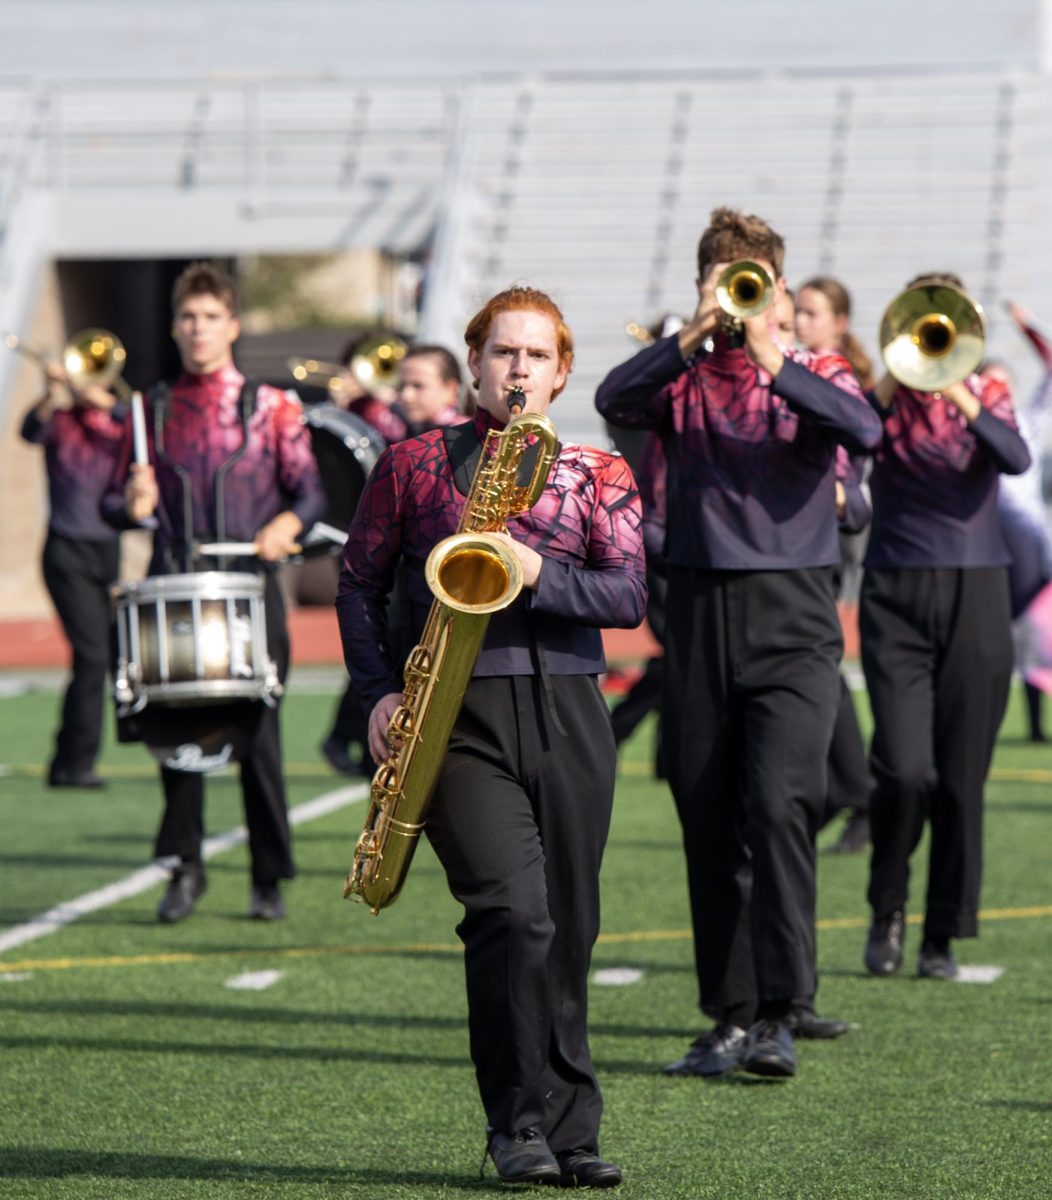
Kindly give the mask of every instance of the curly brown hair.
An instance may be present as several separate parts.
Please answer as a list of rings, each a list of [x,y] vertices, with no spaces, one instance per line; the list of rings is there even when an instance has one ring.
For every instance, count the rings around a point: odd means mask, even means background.
[[[785,247],[784,239],[759,217],[726,207],[718,207],[711,212],[709,224],[699,240],[697,255],[699,278],[704,279],[713,265],[719,262],[731,262],[744,258],[762,258],[770,263],[779,277],[783,274]]]

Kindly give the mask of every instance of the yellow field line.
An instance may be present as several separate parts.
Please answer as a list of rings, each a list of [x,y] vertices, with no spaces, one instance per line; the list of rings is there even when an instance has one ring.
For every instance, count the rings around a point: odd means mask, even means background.
[[[1030,768],[992,767],[988,777],[993,781],[1016,782],[1043,784],[1052,783],[1052,769]],[[157,780],[157,767],[147,762],[142,765],[120,764],[109,764],[102,768],[100,773],[105,778],[125,780]],[[325,763],[292,762],[284,764],[284,772],[288,777],[301,779],[340,778]],[[42,764],[3,764],[8,778],[41,778],[46,770]],[[649,762],[624,760],[618,765],[619,774],[629,776],[653,776],[653,767]],[[233,774],[233,768],[227,768],[217,774]]]
[[[372,955],[459,954],[463,950],[459,943],[409,943],[393,945],[357,945],[269,948],[265,947],[201,952],[180,952],[119,956],[28,960],[16,962],[0,962],[0,973],[36,971],[201,963],[222,958],[302,958],[332,955]],[[601,934],[597,942],[606,945],[688,940],[692,935],[689,929],[632,931]],[[1052,917],[1052,905],[983,910],[979,915],[982,921],[995,921]],[[860,929],[869,926],[868,917],[826,918],[817,922],[818,930]],[[906,918],[909,924],[920,924],[924,916],[915,914]]]

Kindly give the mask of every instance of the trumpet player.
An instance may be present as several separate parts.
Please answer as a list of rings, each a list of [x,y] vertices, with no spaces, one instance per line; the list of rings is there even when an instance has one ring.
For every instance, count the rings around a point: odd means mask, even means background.
[[[44,448],[51,511],[42,562],[44,580],[72,650],[72,667],[47,778],[50,787],[99,788],[105,784],[94,768],[101,741],[106,676],[112,665],[109,586],[119,576],[119,533],[102,518],[100,504],[118,459],[127,411],[109,389],[87,379],[75,379],[57,362],[45,366],[45,391],[26,414],[21,431],[24,440]]]
[[[665,1070],[672,1074],[720,1075],[741,1068],[763,1075],[790,1076],[796,1072],[793,998],[812,997],[815,990],[814,892],[815,862],[813,835],[826,793],[825,763],[838,701],[838,664],[843,645],[831,577],[839,556],[834,479],[837,444],[862,453],[879,442],[880,421],[868,406],[847,363],[838,355],[814,356],[780,347],[770,332],[766,305],[784,291],[784,241],[764,220],[725,208],[715,210],[697,248],[697,313],[677,335],[661,339],[609,374],[597,390],[596,406],[611,424],[659,431],[668,465],[666,681],[663,710],[665,766],[683,828],[701,1009],[717,1023]],[[728,265],[751,259],[746,276],[766,275],[763,291],[730,328],[718,296]]]
[[[918,976],[942,980],[958,974],[951,940],[976,936],[981,870],[983,787],[1008,695],[1012,662],[1007,564],[1010,560],[998,521],[998,476],[1022,474],[1031,458],[1017,427],[1010,392],[1002,380],[969,375],[929,383],[926,391],[899,381],[891,371],[906,376],[901,362],[880,378],[872,395],[884,425],[871,479],[873,519],[860,600],[861,652],[874,718],[870,765],[876,783],[871,805],[872,856],[867,894],[873,917],[863,958],[870,973],[886,977],[901,968],[910,860],[928,819],[931,825],[929,876]],[[887,311],[885,326],[898,310],[904,326],[942,325],[935,298],[949,291],[955,303],[969,302],[956,275],[919,276]],[[929,380],[941,359],[949,365],[958,350],[939,333],[934,355],[905,345]]]

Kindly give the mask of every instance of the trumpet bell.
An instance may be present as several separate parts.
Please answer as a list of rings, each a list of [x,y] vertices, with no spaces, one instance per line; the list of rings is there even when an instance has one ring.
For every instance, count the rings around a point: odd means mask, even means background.
[[[758,263],[750,260],[738,260],[724,269],[717,280],[715,294],[718,305],[729,317],[740,320],[757,316],[768,308],[774,297],[774,284],[767,270]]]
[[[110,331],[98,328],[89,328],[74,334],[63,350],[63,366],[73,381],[81,385],[95,385],[106,387],[114,383],[123,372],[127,358],[126,350],[118,337]]]
[[[389,334],[378,336],[363,343],[352,358],[348,369],[353,378],[367,391],[371,392],[380,387],[397,388],[400,371],[400,365],[408,350],[408,344],[402,339]]]
[[[883,360],[889,373],[904,386],[926,393],[942,390],[964,379],[978,367],[984,355],[986,332],[985,316],[979,303],[961,289],[945,283],[915,285],[905,290],[890,302],[881,320],[879,339]]]

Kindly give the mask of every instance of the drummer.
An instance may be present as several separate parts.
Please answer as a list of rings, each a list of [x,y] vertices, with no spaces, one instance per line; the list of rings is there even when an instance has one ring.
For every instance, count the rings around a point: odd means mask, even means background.
[[[239,300],[234,280],[208,263],[193,263],[178,277],[172,293],[173,331],[184,371],[173,385],[157,385],[145,400],[150,465],[131,463],[133,436],[126,434],[117,471],[102,504],[105,517],[121,528],[157,519],[150,575],[213,569],[224,564],[197,554],[196,546],[213,539],[254,542],[258,558],[238,561],[263,574],[268,652],[283,682],[289,661],[288,631],[274,564],[296,551],[298,535],[324,514],[325,500],[299,401],[277,388],[249,383],[233,364],[233,346],[239,335]],[[295,876],[286,806],[277,709],[262,705],[241,765],[241,784],[251,861],[250,917],[270,920],[287,914],[279,882]],[[154,854],[177,861],[156,914],[169,924],[187,918],[207,884],[201,853],[204,828],[203,775],[161,767],[165,805]],[[192,529],[184,527],[187,508],[192,512]],[[162,429],[162,445],[156,444],[156,428]]]
[[[351,409],[375,426],[389,444],[438,428],[458,423],[468,418],[459,403],[462,393],[462,375],[458,360],[446,347],[435,344],[420,344],[410,348],[402,360],[394,401],[390,408],[378,412],[376,406],[383,402],[372,398],[352,402]],[[338,706],[331,729],[320,745],[321,752],[334,769],[348,775],[373,775],[374,765],[367,751],[367,727],[354,684],[350,681]],[[399,605],[395,602],[389,611],[393,620],[397,621]],[[396,645],[404,640],[396,629],[391,631]],[[352,759],[352,746],[357,748]]]

